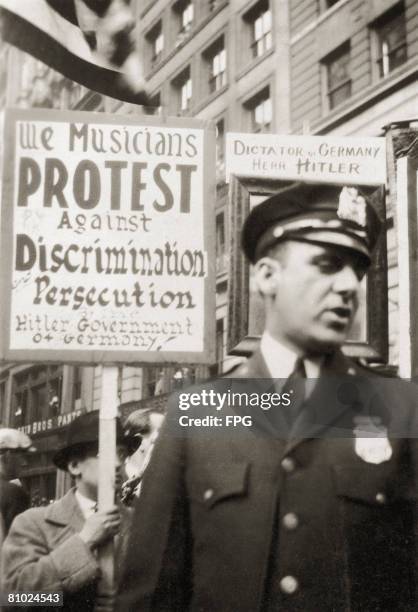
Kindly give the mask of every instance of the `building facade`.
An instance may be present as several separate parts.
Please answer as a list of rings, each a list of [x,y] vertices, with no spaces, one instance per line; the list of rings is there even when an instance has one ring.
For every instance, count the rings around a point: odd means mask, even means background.
[[[301,132],[306,127],[311,133],[344,136],[383,136],[391,124],[404,122],[412,124],[418,119],[418,2],[414,0],[395,1],[389,0],[320,0],[316,2],[308,0],[290,1],[290,63],[291,85],[290,96],[291,128],[292,132]],[[388,286],[389,290],[388,300],[389,362],[395,366],[398,362],[398,284],[397,247],[395,235],[396,205],[394,194],[389,191],[387,201]]]

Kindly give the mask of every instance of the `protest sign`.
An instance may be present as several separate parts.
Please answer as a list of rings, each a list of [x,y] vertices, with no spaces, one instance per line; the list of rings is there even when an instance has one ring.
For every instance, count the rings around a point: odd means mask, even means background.
[[[130,118],[92,113],[8,110],[5,119],[5,153],[2,228],[2,323],[1,358],[10,360],[117,363],[122,362],[208,362],[214,359],[214,273],[210,262],[214,260],[214,182],[209,179],[208,169],[214,167],[214,131],[208,124],[194,119]]]
[[[261,177],[287,180],[378,185],[386,182],[386,157],[385,138],[373,137],[349,137],[323,136],[289,135],[229,133],[226,139],[226,176],[228,181],[230,175],[253,177]]]

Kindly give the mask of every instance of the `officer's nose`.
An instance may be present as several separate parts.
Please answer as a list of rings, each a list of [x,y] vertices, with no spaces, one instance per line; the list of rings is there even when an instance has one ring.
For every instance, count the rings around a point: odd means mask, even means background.
[[[346,264],[336,274],[334,280],[334,290],[338,293],[344,294],[348,297],[352,297],[358,293],[360,285],[360,281],[356,272],[351,264]]]

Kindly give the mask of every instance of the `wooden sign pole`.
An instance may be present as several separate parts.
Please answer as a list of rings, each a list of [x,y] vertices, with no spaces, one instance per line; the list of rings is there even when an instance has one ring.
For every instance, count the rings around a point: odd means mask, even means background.
[[[99,510],[106,510],[115,504],[115,478],[116,456],[116,423],[118,399],[117,393],[118,389],[118,368],[114,366],[102,366],[102,373],[99,428],[99,475],[98,504]],[[98,589],[99,595],[103,593],[112,593],[114,589],[114,543],[111,542],[100,549],[99,560],[101,571],[101,577]],[[95,611],[102,609],[99,604]]]
[[[399,285],[399,374],[401,378],[409,378],[418,376],[418,326],[417,322],[418,302],[418,221],[417,178],[418,160],[405,157],[397,160],[397,199],[396,203]]]

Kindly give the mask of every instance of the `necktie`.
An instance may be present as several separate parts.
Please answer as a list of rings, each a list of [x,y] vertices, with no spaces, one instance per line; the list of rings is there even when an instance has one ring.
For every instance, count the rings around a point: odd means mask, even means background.
[[[306,372],[303,359],[299,357],[297,359],[293,370],[285,382],[282,388],[282,394],[289,393],[290,397],[290,404],[287,408],[288,421],[290,426],[291,427],[299,414],[300,410],[305,398],[305,392]]]

